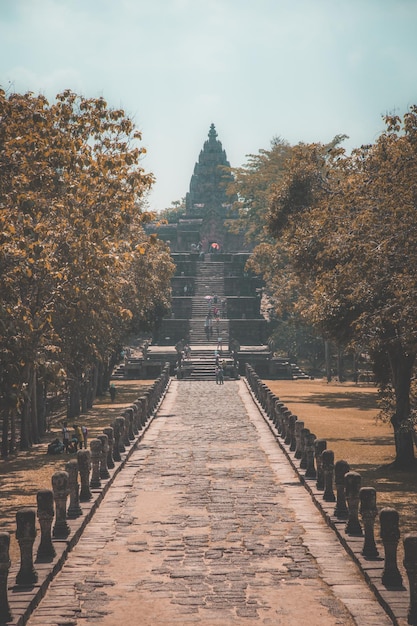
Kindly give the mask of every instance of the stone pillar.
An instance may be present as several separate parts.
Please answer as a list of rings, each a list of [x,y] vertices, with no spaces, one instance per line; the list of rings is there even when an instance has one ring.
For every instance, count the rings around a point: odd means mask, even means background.
[[[275,424],[279,435],[282,435],[283,427],[282,413],[285,406],[283,402],[278,400],[275,404]]]
[[[132,408],[133,416],[133,432],[135,436],[138,435],[139,431],[138,422],[138,409],[136,403],[132,403],[131,408]]]
[[[136,417],[138,433],[143,428],[142,421],[142,405],[139,398],[135,401],[136,411]]]
[[[301,433],[301,431],[304,427],[305,425],[303,421],[298,420],[295,424],[295,432],[296,446],[294,456],[297,459],[301,459],[302,455]]]
[[[54,517],[54,502],[53,491],[44,489],[37,492],[37,515],[39,522],[41,533],[41,538],[37,552],[37,560],[51,560],[56,556],[56,552],[52,542],[51,530]]]
[[[380,511],[380,534],[384,549],[385,556],[384,563],[384,568],[382,576],[382,583],[387,587],[393,587],[402,588],[403,583],[401,574],[398,568],[397,561],[397,550],[400,537],[399,522],[399,514],[394,508],[386,507]]]
[[[323,500],[327,502],[334,502],[336,499],[333,489],[334,462],[334,452],[331,450],[324,449],[321,456],[322,460],[324,487]]]
[[[282,431],[281,435],[284,442],[285,444],[287,441],[287,439],[289,427],[289,418],[291,414],[290,410],[286,408],[285,407],[282,413]],[[289,438],[288,441],[289,443]]]
[[[100,472],[100,461],[102,453],[102,444],[100,439],[95,438],[90,441],[91,463],[92,470],[91,468],[90,489],[101,489]]]
[[[128,418],[123,415],[121,416],[124,421],[124,426],[122,434],[122,440],[125,447],[125,448],[129,448],[131,444],[131,441],[129,437],[129,425]]]
[[[406,571],[409,582],[410,601],[408,611],[408,624],[413,625],[417,625],[417,534],[407,534],[404,538],[403,542],[404,548],[404,559],[403,563]]]
[[[87,502],[92,499],[92,495],[89,484],[89,479],[91,464],[91,455],[89,450],[82,449],[77,452],[77,459],[81,485],[80,490],[80,494],[79,498],[81,502]]]
[[[345,476],[345,490],[348,507],[348,519],[345,530],[346,534],[353,536],[362,536],[363,532],[358,518],[359,500],[359,493],[361,486],[361,477],[359,473],[350,471]]]
[[[297,416],[292,414],[289,419],[290,444],[290,451],[295,451],[296,447],[295,429],[295,425],[298,419],[298,417]]]
[[[316,439],[314,443],[315,449],[315,460],[317,476],[316,484],[316,488],[320,490],[324,490],[324,478],[322,457],[322,453],[327,447],[327,441],[324,439]]]
[[[74,519],[82,515],[82,510],[80,506],[80,502],[79,498],[80,488],[78,481],[78,472],[79,472],[77,459],[72,459],[65,464],[65,470],[68,474],[69,478],[68,484],[70,500],[67,512],[67,518]]]
[[[295,424],[296,417],[292,415],[293,414],[289,411],[287,412],[285,416],[285,436],[284,443],[289,446],[290,446],[291,442],[291,421],[293,417],[295,418],[294,422]]]
[[[374,524],[377,513],[376,500],[376,490],[372,487],[361,487],[359,494],[360,504],[359,511],[363,521],[364,533],[364,543],[362,551],[362,555],[369,558],[375,558],[379,556],[374,537]]]
[[[9,554],[10,540],[10,536],[8,532],[0,532],[0,623],[5,623],[12,620],[13,618],[10,608],[8,598],[8,575],[11,564]]]
[[[53,537],[59,539],[65,539],[70,533],[70,529],[67,523],[66,508],[67,499],[69,492],[69,474],[65,471],[54,472],[52,476],[52,487],[55,504],[55,522],[53,530]]]
[[[107,465],[108,469],[113,469],[115,466],[113,455],[114,439],[114,430],[112,427],[108,427],[103,429],[103,433],[107,435],[108,441]]]
[[[33,546],[36,536],[35,520],[36,514],[35,509],[25,507],[16,512],[16,538],[19,544],[21,560],[20,561],[20,568],[16,578],[16,584],[23,586],[32,586],[38,581],[38,575],[34,568],[33,561]]]
[[[125,434],[125,421],[124,417],[120,416],[115,420],[118,425],[120,434],[119,437],[119,448],[118,448],[120,453],[124,453],[126,451],[125,442],[126,439]],[[127,445],[131,445],[129,440]]]
[[[348,510],[346,502],[345,493],[345,481],[344,476],[350,471],[350,467],[348,463],[344,460],[340,460],[335,463],[335,480],[337,496],[336,505],[334,511],[334,515],[339,519],[348,519]]]
[[[135,436],[133,430],[133,409],[129,408],[123,412],[123,416],[125,417],[126,424],[127,436],[129,440],[129,444],[131,443],[130,442],[135,440]]]
[[[116,419],[113,424],[114,443],[113,446],[113,458],[115,462],[120,462],[121,460],[120,449],[120,438],[121,440],[120,424]]]
[[[306,446],[307,438],[310,433],[309,429],[305,427],[301,429],[301,450],[300,465],[300,469],[306,469],[307,465],[307,461]]]
[[[109,449],[108,439],[107,435],[103,433],[97,436],[100,441],[102,445],[101,456],[100,454],[99,473],[100,479],[104,480],[110,478],[110,475],[108,470],[107,461],[107,457]]]
[[[316,471],[314,462],[315,458],[315,442],[316,438],[315,434],[309,432],[306,438],[305,451],[306,449],[306,465],[305,478],[310,479],[316,479]]]

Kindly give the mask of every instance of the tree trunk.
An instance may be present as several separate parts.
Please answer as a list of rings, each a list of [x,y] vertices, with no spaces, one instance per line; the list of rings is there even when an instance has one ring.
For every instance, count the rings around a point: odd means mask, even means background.
[[[71,380],[69,382],[68,400],[67,411],[67,418],[72,419],[80,416],[80,404],[81,400],[80,393],[80,384],[78,379],[76,376]]]
[[[17,436],[16,415],[17,413],[16,408],[13,408],[10,413],[10,436],[9,453],[11,454],[15,452],[17,448]]]
[[[36,444],[40,443],[40,439],[38,427],[38,416],[37,409],[38,411],[37,394],[37,373],[35,368],[33,368],[30,378],[29,397],[29,404],[31,428],[31,441]]]
[[[326,339],[324,343],[325,351],[325,364],[327,383],[331,382],[332,377],[331,368],[330,347],[329,343]]]
[[[337,353],[337,373],[338,381],[340,382],[344,382],[344,372],[343,368],[344,368],[343,360],[344,352],[342,347],[338,346]]]
[[[10,413],[8,408],[4,408],[2,412],[2,431],[1,454],[1,458],[6,459],[9,453],[9,417]]]
[[[400,343],[389,348],[388,355],[391,371],[393,385],[395,396],[395,412],[391,419],[394,431],[396,454],[394,466],[399,469],[409,470],[414,468],[415,465],[413,428],[410,422],[410,389],[412,372],[417,352],[405,353],[403,348]]]

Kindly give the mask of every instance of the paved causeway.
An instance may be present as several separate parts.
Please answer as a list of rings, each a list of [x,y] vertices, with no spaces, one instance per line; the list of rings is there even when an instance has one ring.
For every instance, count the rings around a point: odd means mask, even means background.
[[[221,626],[237,625],[328,626],[388,626],[392,623],[375,599],[360,574],[320,515],[277,444],[274,436],[253,402],[244,381],[228,382],[222,386],[209,382],[173,381],[156,417],[114,483],[62,569],[28,622],[30,626],[95,624],[99,626],[172,626],[176,625]]]

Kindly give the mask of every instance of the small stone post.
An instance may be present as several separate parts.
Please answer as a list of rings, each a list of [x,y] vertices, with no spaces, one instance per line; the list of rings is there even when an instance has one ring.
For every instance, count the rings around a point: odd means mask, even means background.
[[[124,417],[120,416],[115,420],[118,425],[120,434],[119,437],[119,452],[122,453],[126,451],[125,442],[125,421]],[[130,445],[130,441],[129,441],[127,445]]]
[[[404,559],[403,563],[408,577],[409,583],[410,602],[408,612],[408,624],[413,625],[417,624],[417,534],[409,534],[404,537],[403,543],[404,547]]]
[[[338,460],[335,464],[335,480],[337,496],[336,505],[334,511],[334,515],[339,519],[348,519],[348,510],[346,502],[345,493],[345,475],[350,471],[350,467],[348,463],[344,460]]]
[[[12,620],[13,617],[10,608],[8,598],[8,576],[11,563],[9,555],[10,539],[10,534],[7,532],[0,532],[0,623],[5,623]]]
[[[297,459],[301,459],[302,455],[301,436],[301,431],[304,427],[305,425],[303,421],[298,420],[295,424],[295,430],[296,446],[294,456]]]
[[[345,490],[348,507],[348,519],[345,530],[346,533],[351,536],[362,536],[363,534],[361,526],[358,518],[359,500],[359,493],[361,486],[361,477],[359,473],[351,471],[345,475]]]
[[[91,455],[89,450],[84,449],[77,452],[77,459],[81,485],[80,488],[80,494],[79,496],[80,502],[87,502],[92,499],[92,495],[89,484],[89,479],[91,464]]]
[[[327,502],[334,502],[336,499],[333,489],[334,460],[334,451],[325,449],[322,453],[322,462],[324,483],[324,487],[323,500]]]
[[[301,431],[301,449],[300,466],[299,464],[300,469],[306,469],[307,465],[306,444],[307,438],[311,431],[307,428],[302,428]]]
[[[90,441],[91,462],[92,468],[90,482],[90,489],[97,489],[101,488],[100,473],[100,461],[102,453],[102,443],[99,439],[95,438]]]
[[[364,533],[364,543],[362,551],[362,556],[370,558],[374,558],[378,557],[379,553],[377,549],[374,537],[374,525],[377,514],[376,499],[376,490],[372,487],[362,487],[359,492],[360,504],[359,511],[363,521]]]
[[[59,539],[65,539],[70,533],[70,529],[67,523],[66,508],[67,499],[69,492],[69,474],[65,471],[54,472],[52,476],[52,487],[55,504],[55,524],[53,530],[53,537]]]
[[[314,462],[315,458],[314,453],[315,455],[315,442],[316,438],[315,434],[309,432],[306,438],[306,442],[305,446],[306,452],[306,465],[305,478],[312,479],[316,479],[316,471]]]
[[[16,512],[16,538],[19,544],[21,560],[20,563],[20,569],[16,577],[16,584],[23,586],[32,586],[38,581],[38,575],[33,564],[33,546],[36,536],[35,520],[36,514],[35,509],[25,507]]]
[[[136,403],[132,403],[131,408],[132,410],[133,420],[132,424],[133,432],[135,436],[137,435],[139,431],[138,424],[138,411]]]
[[[124,421],[124,426],[122,434],[122,437],[123,443],[125,447],[126,448],[130,447],[131,443],[131,441],[129,435],[129,423],[128,418],[123,415],[121,417]]]
[[[72,459],[65,464],[65,470],[68,474],[69,478],[68,484],[70,500],[67,512],[67,517],[70,519],[74,519],[78,517],[82,514],[82,510],[80,506],[79,493],[80,495],[80,487],[78,481],[78,475],[79,471],[78,466],[78,459]]]
[[[397,550],[400,537],[399,522],[399,514],[394,508],[386,507],[380,511],[380,535],[383,543],[385,555],[384,564],[384,568],[382,576],[382,583],[387,587],[393,587],[402,588],[403,584],[402,577],[397,564]]]
[[[113,429],[114,438],[113,451],[113,458],[115,462],[120,462],[121,460],[120,449],[121,433],[120,428],[120,424],[116,419],[113,423],[112,427]]]
[[[106,434],[102,433],[97,437],[101,442],[102,446],[102,450],[100,458],[99,473],[100,479],[106,479],[110,478],[110,475],[108,469],[107,463],[107,459],[109,448],[108,438]]]
[[[295,451],[296,447],[295,429],[295,425],[298,419],[299,418],[295,415],[291,414],[289,421],[290,442],[290,446],[289,450],[291,451]]]
[[[291,420],[293,416],[290,410],[285,415],[285,436],[284,443],[289,446],[290,446],[291,442]]]
[[[124,411],[123,416],[125,417],[127,430],[127,435],[130,445],[130,442],[135,440],[135,435],[133,431],[133,409],[129,408]]]
[[[103,429],[103,433],[107,435],[108,441],[107,465],[108,469],[113,469],[115,466],[113,455],[114,441],[114,429],[111,427],[107,427]]]
[[[37,515],[39,522],[41,533],[41,538],[37,552],[37,560],[51,560],[56,556],[56,552],[52,542],[51,530],[54,516],[54,502],[53,491],[44,489],[37,492]]]
[[[323,468],[322,453],[327,447],[327,441],[324,439],[316,439],[314,443],[315,449],[315,458],[317,475],[316,486],[317,489],[322,490],[324,489],[324,477]]]

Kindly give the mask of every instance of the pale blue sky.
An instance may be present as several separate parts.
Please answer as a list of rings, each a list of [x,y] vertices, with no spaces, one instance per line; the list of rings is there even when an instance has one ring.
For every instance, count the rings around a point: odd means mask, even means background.
[[[57,93],[68,88],[87,97],[103,96],[112,107],[123,107],[143,133],[143,143],[149,151],[143,162],[145,169],[154,173],[158,180],[150,197],[150,208],[160,209],[185,196],[196,161],[213,121],[232,167],[246,163],[246,155],[268,147],[273,137],[280,136],[291,143],[330,140],[336,134],[347,134],[351,138],[344,144],[348,149],[375,141],[384,126],[381,115],[394,112],[403,115],[411,104],[417,104],[417,0],[0,0],[0,85],[7,90],[41,92],[51,101]]]

